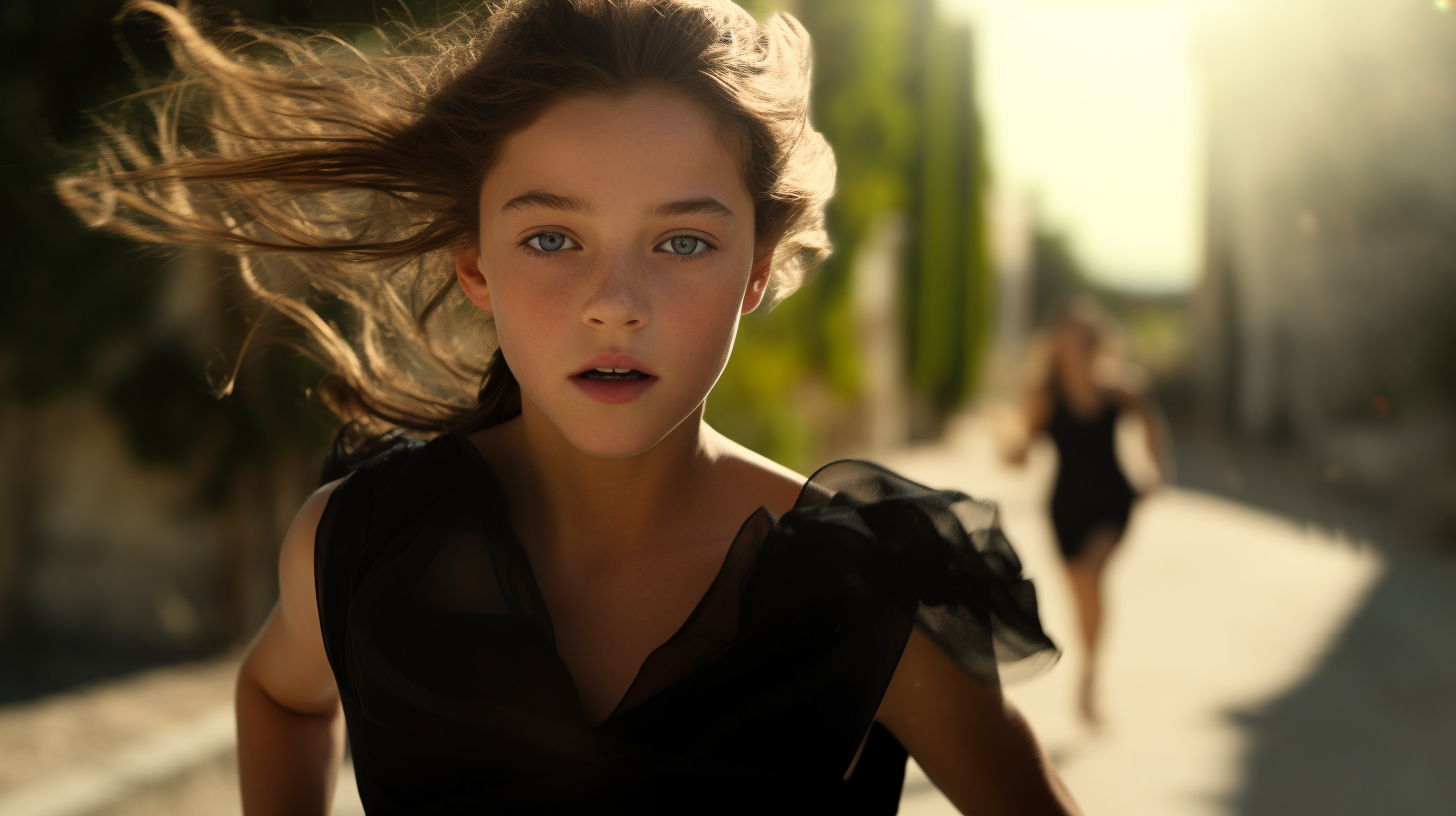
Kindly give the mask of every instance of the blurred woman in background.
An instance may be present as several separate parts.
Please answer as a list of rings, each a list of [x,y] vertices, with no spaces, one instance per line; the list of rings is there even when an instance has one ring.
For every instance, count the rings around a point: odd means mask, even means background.
[[[1128,411],[1142,419],[1144,445],[1161,481],[1167,449],[1161,421],[1146,391],[1146,374],[1111,353],[1106,319],[1091,301],[1078,301],[1063,310],[1050,335],[1043,364],[1033,380],[1021,410],[1023,434],[1007,455],[1014,464],[1024,464],[1030,444],[1045,432],[1058,449],[1059,464],[1051,501],[1051,514],[1059,548],[1068,570],[1085,650],[1078,700],[1080,714],[1090,726],[1101,725],[1101,714],[1095,689],[1104,607],[1102,580],[1107,563],[1123,536],[1137,494],[1120,464],[1116,449],[1116,432],[1121,416]]]

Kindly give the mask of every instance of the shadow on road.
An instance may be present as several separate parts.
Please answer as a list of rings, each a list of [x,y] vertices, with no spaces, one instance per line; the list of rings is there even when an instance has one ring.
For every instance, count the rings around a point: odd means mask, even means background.
[[[1456,788],[1456,638],[1456,570],[1449,561],[1395,552],[1388,554],[1387,570],[1314,671],[1291,691],[1258,710],[1232,714],[1251,734],[1253,745],[1245,761],[1244,786],[1231,811],[1248,816],[1285,816],[1296,813],[1350,816],[1386,813],[1420,816],[1452,813]]]
[[[1335,472],[1290,451],[1189,432],[1175,434],[1176,481],[1183,486],[1219,495],[1331,532],[1339,539],[1371,544],[1384,551],[1393,548],[1437,550],[1441,547],[1392,508],[1389,500],[1356,490],[1341,480]],[[1456,557],[1456,549],[1447,547],[1446,552]]]
[[[1375,546],[1381,553],[1385,571],[1312,672],[1287,693],[1254,710],[1229,712],[1251,737],[1241,790],[1228,804],[1231,812],[1249,816],[1285,816],[1296,813],[1348,816],[1388,813],[1418,816],[1452,813],[1456,792],[1456,676],[1456,554],[1419,539],[1397,516],[1371,499],[1322,483],[1313,467],[1273,453],[1220,445],[1196,438],[1180,440],[1179,481],[1188,486],[1217,493],[1340,533],[1355,546]]]

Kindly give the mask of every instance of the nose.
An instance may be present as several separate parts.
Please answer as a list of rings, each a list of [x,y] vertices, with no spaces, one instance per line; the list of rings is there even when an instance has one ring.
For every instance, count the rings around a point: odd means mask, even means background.
[[[596,269],[592,270],[593,288],[583,307],[582,314],[583,322],[592,329],[623,329],[634,331],[644,328],[650,320],[650,307],[643,291],[647,284],[643,273],[627,257],[602,257]]]

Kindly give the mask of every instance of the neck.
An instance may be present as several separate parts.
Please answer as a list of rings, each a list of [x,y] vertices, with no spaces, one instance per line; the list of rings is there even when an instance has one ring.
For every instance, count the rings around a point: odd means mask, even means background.
[[[610,458],[586,454],[571,444],[541,412],[526,400],[506,447],[511,486],[506,489],[513,506],[513,523],[524,538],[547,551],[542,555],[560,555],[569,550],[573,558],[614,561],[631,558],[659,541],[664,521],[681,515],[690,498],[707,482],[718,445],[716,433],[702,422],[702,405],[655,446],[635,456]]]

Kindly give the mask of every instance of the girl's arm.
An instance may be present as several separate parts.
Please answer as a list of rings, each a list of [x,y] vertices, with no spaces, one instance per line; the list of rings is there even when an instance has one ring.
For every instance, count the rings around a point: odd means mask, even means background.
[[[250,816],[300,815],[327,816],[344,747],[344,725],[337,687],[323,647],[315,595],[313,560],[315,533],[327,499],[337,482],[317,491],[304,505],[285,536],[279,559],[280,599],[247,652],[239,674],[236,697],[239,762],[244,813]]]
[[[998,687],[985,685],[964,673],[926,634],[916,627],[911,635],[876,717],[900,741],[938,787],[962,813],[1017,816],[1077,816],[1079,810],[1020,714],[1002,695]]]

